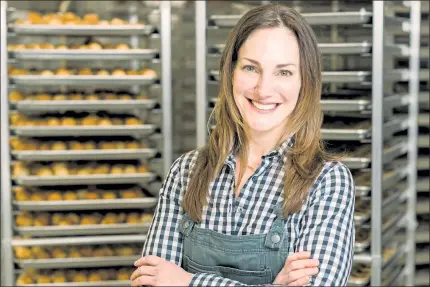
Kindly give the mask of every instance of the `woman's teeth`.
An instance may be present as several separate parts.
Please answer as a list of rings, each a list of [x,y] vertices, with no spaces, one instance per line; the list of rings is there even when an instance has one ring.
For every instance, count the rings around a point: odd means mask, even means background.
[[[275,108],[276,108],[277,104],[260,104],[251,100],[252,105],[261,110],[271,110]]]

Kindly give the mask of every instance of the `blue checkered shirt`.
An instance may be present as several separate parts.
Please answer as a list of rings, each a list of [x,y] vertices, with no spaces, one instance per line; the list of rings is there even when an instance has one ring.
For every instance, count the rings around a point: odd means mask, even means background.
[[[310,251],[313,258],[320,260],[319,273],[310,280],[311,286],[346,286],[351,270],[353,258],[355,235],[353,215],[355,200],[355,191],[353,179],[349,170],[341,162],[326,162],[321,172],[310,189],[307,197],[302,206],[301,211],[287,216],[285,223],[285,231],[288,235],[292,250],[296,252],[305,250]],[[270,207],[283,201],[283,182],[286,151],[291,146],[293,141],[289,139],[276,149],[262,157],[261,164],[243,187],[237,200],[233,191],[235,176],[235,158],[231,153],[227,158],[224,166],[209,188],[208,205],[203,208],[202,221],[198,226],[228,235],[266,234],[277,216]],[[160,191],[158,205],[143,248],[143,255],[156,255],[182,266],[182,257],[183,240],[179,227],[184,211],[180,204],[189,181],[191,172],[197,158],[198,151],[191,151],[177,159],[172,166]],[[195,273],[189,286],[242,286],[242,283],[207,273]]]

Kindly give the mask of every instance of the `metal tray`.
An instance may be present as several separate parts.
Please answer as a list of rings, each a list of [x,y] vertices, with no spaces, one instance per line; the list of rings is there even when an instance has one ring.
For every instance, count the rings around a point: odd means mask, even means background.
[[[32,284],[18,285],[16,286],[37,287],[129,287],[130,285],[130,281],[128,280],[121,280],[123,281],[117,280],[113,280],[109,281],[104,281],[96,282],[98,281],[90,282],[74,282],[56,283],[52,283],[46,284],[48,283],[40,284]]]
[[[152,34],[155,30],[153,26],[139,24],[125,25],[56,25],[40,24],[36,25],[30,24],[14,24],[10,25],[12,31],[18,34],[35,35],[52,35],[91,36],[113,36],[148,35]]]
[[[16,108],[18,111],[27,112],[34,112],[38,111],[43,112],[56,111],[54,112],[63,111],[101,111],[99,110],[108,111],[123,111],[137,109],[151,109],[155,107],[158,101],[148,99],[146,100],[76,100],[54,101],[35,101],[29,100],[10,102],[11,106]]]
[[[50,49],[43,49],[39,50],[33,49],[26,49],[22,50],[13,50],[8,52],[11,58],[26,60],[104,60],[102,61],[111,60],[151,60],[157,58],[159,54],[159,51],[154,49],[130,49],[126,50],[108,49],[97,50],[83,49],[70,49],[66,50]]]
[[[417,229],[416,232],[416,238],[415,236],[416,243],[430,243],[430,229],[428,223],[423,223],[419,224]]]
[[[370,254],[371,253],[366,252],[364,253],[354,254],[353,262],[357,264],[370,264],[372,262],[372,258]]]
[[[372,79],[371,78],[371,72],[367,71],[325,71],[323,72],[322,73],[322,81],[325,83],[370,83]]]
[[[97,150],[64,150],[58,151],[54,150],[46,151],[13,151],[12,154],[14,156],[19,160],[26,161],[55,161],[78,160],[118,160],[141,159],[149,159],[154,157],[157,153],[157,149],[114,149],[106,150],[101,149]]]
[[[134,261],[140,256],[138,255],[135,256],[117,256],[99,257],[79,258],[39,259],[15,260],[15,264],[16,263],[22,268],[48,269],[69,268],[76,268],[99,267],[122,266],[132,266]]]
[[[124,86],[135,85],[150,85],[156,83],[158,77],[139,75],[116,76],[112,75],[105,76],[97,75],[75,75],[59,76],[55,75],[51,76],[35,75],[14,75],[10,77],[12,84],[23,86],[44,86],[48,85],[50,86],[63,85],[86,86],[101,85],[116,86],[120,85]]]
[[[342,161],[348,168],[353,169],[361,169],[366,168],[370,165],[371,161],[371,146],[365,146],[369,148],[369,154],[360,157],[356,156],[355,157],[353,152],[352,155],[345,158]],[[394,159],[407,152],[406,147],[407,149],[407,144],[403,142],[399,142],[384,151],[383,156],[383,164],[386,164],[394,160]]]
[[[361,140],[370,139],[372,131],[371,128],[371,123],[369,122],[367,128],[355,128],[357,129],[351,128],[321,128],[322,135],[325,140],[341,140],[345,141],[352,140],[356,140],[360,141]],[[383,131],[384,139],[388,139],[394,133],[402,130],[403,126],[403,122],[398,119],[394,119],[390,121],[383,124]]]
[[[350,12],[336,12],[314,13],[303,13],[302,15],[310,25],[344,25],[365,24],[371,22],[372,13],[367,11],[363,8],[358,11]],[[209,26],[223,27],[225,28],[234,26],[238,22],[242,15],[213,15],[209,17]]]
[[[370,273],[369,276],[365,278],[355,278],[351,276],[350,276],[346,286],[356,287],[367,286],[369,284],[370,280]]]
[[[79,235],[87,235],[110,234],[145,234],[148,230],[150,226],[150,223],[138,223],[136,224],[109,224],[103,225],[99,224],[89,225],[80,225],[58,226],[19,227],[14,226],[14,230],[19,234],[23,236],[41,236],[48,237]]]
[[[368,249],[370,247],[371,239],[370,237],[365,240],[366,241],[359,242],[355,242],[354,247],[354,252],[357,253],[361,253]]]
[[[141,209],[154,207],[157,203],[158,199],[156,198],[151,198],[147,198],[121,199],[110,199],[88,200],[75,200],[69,201],[65,200],[59,201],[13,201],[13,203],[19,210],[36,211],[54,211],[77,210],[83,210],[122,209],[126,209],[139,208]]]
[[[138,173],[134,174],[105,174],[83,175],[55,176],[24,176],[12,178],[19,184],[25,186],[54,186],[75,185],[79,184],[81,185],[104,184],[134,184],[139,183],[144,184],[149,182],[154,179],[156,175],[152,173]]]
[[[365,111],[371,109],[371,100],[369,99],[352,100],[332,99],[326,99],[322,98],[320,102],[323,111],[332,112],[358,112]]]
[[[418,125],[421,126],[426,127],[430,127],[430,114],[428,113],[421,113],[420,115],[419,113],[418,120]]]
[[[148,125],[123,125],[101,126],[11,126],[10,128],[16,135],[33,137],[56,136],[129,136],[134,135],[145,136],[149,135],[155,131],[156,127],[153,125],[146,124]]]
[[[430,136],[427,134],[423,134],[425,135],[419,135],[418,138],[418,147],[421,148],[430,148]]]
[[[416,188],[417,192],[429,192],[430,190],[430,178],[428,177],[418,177],[416,185]]]
[[[365,213],[354,213],[354,221],[356,226],[359,226],[370,219],[371,217],[371,210],[369,209],[367,209]]]
[[[419,72],[419,80],[422,81],[429,81],[429,76],[430,74],[428,69],[421,69]]]
[[[414,285],[415,286],[429,286],[430,284],[430,278],[428,268],[421,270],[417,270],[415,273],[414,280],[415,278]]]
[[[143,243],[146,239],[146,235],[140,234],[130,234],[126,235],[113,235],[91,236],[64,237],[41,238],[21,239],[12,239],[12,246],[69,246],[90,245],[108,244],[129,243]]]
[[[419,92],[419,101],[420,105],[423,105],[427,107],[427,109],[429,104],[430,104],[429,94],[430,92],[428,91],[421,91],[423,92]]]
[[[419,156],[417,159],[417,169],[420,170],[429,170],[430,168],[430,164],[428,155],[423,155],[425,156]]]
[[[334,54],[338,55],[342,54],[345,55],[362,54],[371,53],[372,49],[372,44],[366,41],[361,42],[353,43],[319,43],[318,46],[320,50],[321,54],[326,55]],[[216,56],[221,54],[225,48],[225,44],[215,44],[208,48],[208,53],[212,56]]]

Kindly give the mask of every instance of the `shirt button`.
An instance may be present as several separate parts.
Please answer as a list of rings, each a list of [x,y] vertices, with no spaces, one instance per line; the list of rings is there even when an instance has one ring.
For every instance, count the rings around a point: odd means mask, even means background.
[[[277,233],[276,233],[272,235],[271,238],[271,239],[273,243],[277,243],[280,242],[281,239],[279,234]]]
[[[190,226],[188,225],[190,225],[188,221],[186,221],[185,223],[184,221],[183,228],[186,229]]]

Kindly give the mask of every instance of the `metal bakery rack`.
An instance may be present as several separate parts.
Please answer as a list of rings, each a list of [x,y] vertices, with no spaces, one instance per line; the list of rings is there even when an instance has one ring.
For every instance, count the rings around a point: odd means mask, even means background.
[[[322,106],[325,116],[322,131],[323,137],[334,151],[347,151],[348,155],[344,162],[353,173],[356,186],[356,209],[354,219],[356,227],[356,239],[353,271],[348,286],[370,286],[414,285],[415,211],[415,165],[416,161],[418,80],[426,77],[426,71],[418,68],[420,35],[416,33],[420,27],[420,1],[329,1],[290,1],[284,3],[298,10],[315,30],[324,62]],[[207,128],[208,116],[217,100],[219,72],[218,64],[227,34],[249,7],[241,1],[234,1],[230,10],[223,9],[227,15],[215,14],[217,10],[211,2],[196,1],[196,79],[197,147],[206,145],[208,132]],[[410,64],[405,68],[398,68],[393,64],[398,57],[404,57]],[[394,41],[395,35],[403,35],[408,41],[400,45]],[[396,9],[403,9],[409,13],[406,18],[395,15]],[[402,90],[394,88],[401,83],[407,83],[408,89]],[[406,114],[398,115],[394,111],[399,108],[406,109]],[[399,233],[403,239],[398,239]]]
[[[47,214],[54,216],[58,213],[84,212],[115,213],[121,218],[141,210],[152,216],[161,182],[172,162],[171,95],[171,9],[169,1],[163,1],[158,4],[143,6],[142,1],[128,1],[128,24],[116,25],[64,25],[16,24],[12,17],[18,12],[11,1],[1,1],[1,163],[1,182],[2,274],[12,274],[16,276],[2,276],[2,287],[15,285],[16,278],[30,268],[40,270],[69,268],[130,267],[140,255],[141,250],[134,254],[70,258],[17,258],[17,248],[39,248],[98,246],[109,244],[143,244],[150,223],[149,219],[100,224],[34,226],[17,225],[17,218],[24,213],[32,214],[34,220]],[[149,170],[142,173],[57,175],[12,174],[10,167],[16,163],[35,164],[42,162],[52,162],[107,161],[111,164],[121,163],[125,160],[147,163]],[[156,75],[39,75],[33,74],[9,75],[8,71],[12,65],[29,63],[49,67],[52,62],[73,63],[81,61],[89,66],[95,61],[99,63],[120,62],[131,65],[132,69],[139,69],[143,60],[156,70]],[[106,112],[132,115],[142,120],[144,124],[102,126],[96,125],[52,126],[25,126],[9,124],[11,114],[18,113],[34,117],[49,113],[64,113],[71,112]],[[116,188],[126,185],[146,192],[143,197],[92,198],[67,200],[54,199],[38,201],[29,199],[19,200],[13,196],[21,189],[37,190],[47,188],[55,193],[65,193],[68,186],[100,186]],[[98,50],[84,49],[19,49],[7,50],[10,38],[18,44],[21,38],[42,37],[46,40],[57,38],[64,40],[70,38],[99,36],[123,39],[130,44],[131,49],[102,49]],[[9,100],[10,91],[30,90],[39,91],[56,87],[63,92],[76,88],[92,89],[94,87],[131,89],[132,98],[111,100],[107,99],[46,101],[26,100]],[[146,145],[129,148],[95,148],[82,150],[68,149],[12,149],[10,142],[14,140],[63,141],[78,140],[82,137],[96,141],[101,137],[107,140],[129,138]],[[129,286],[128,273],[122,277],[98,281],[50,283],[44,286]],[[158,23],[140,24],[139,13],[143,9],[148,9],[160,15]],[[156,48],[141,49],[139,43],[157,42]],[[35,282],[27,282],[24,286],[42,286]],[[150,98],[140,98],[135,95],[148,94]]]

